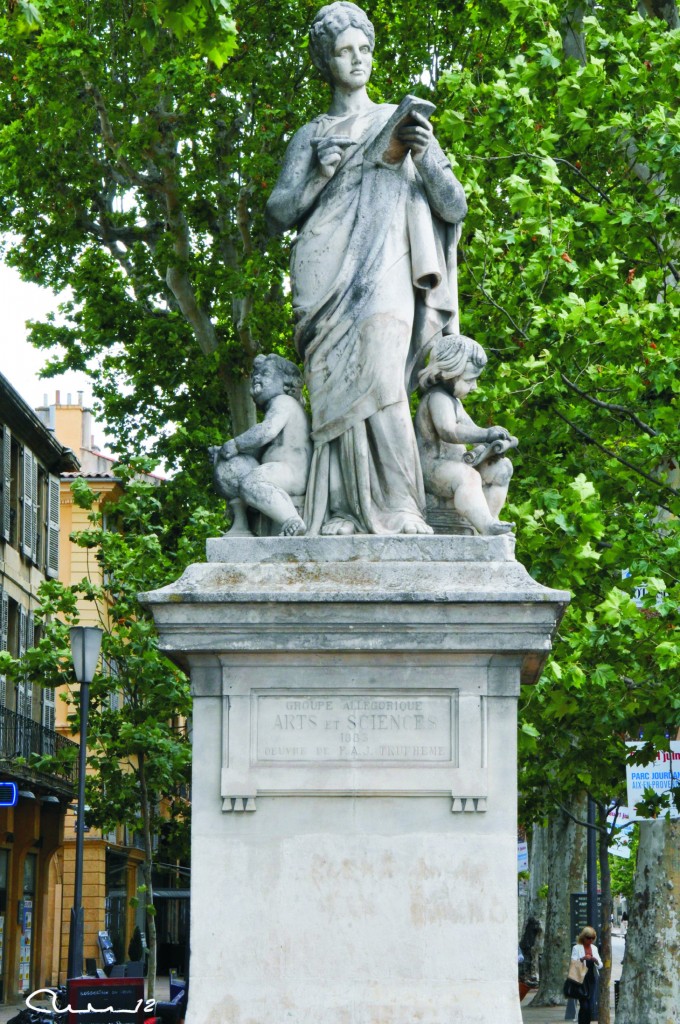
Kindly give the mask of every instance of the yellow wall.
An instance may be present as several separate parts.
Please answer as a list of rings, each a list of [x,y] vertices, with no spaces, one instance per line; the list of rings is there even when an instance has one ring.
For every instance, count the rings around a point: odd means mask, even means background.
[[[109,846],[127,855],[132,866],[128,872],[128,900],[136,895],[136,867],[142,860],[141,852],[123,845],[123,829],[117,829],[116,844],[111,842],[111,837],[104,838],[99,830],[93,829],[85,835],[83,859],[84,958],[94,958],[101,967],[98,932],[106,929],[106,851]],[[79,547],[69,540],[69,534],[90,528],[89,511],[74,504],[69,478],[61,481],[60,578],[65,585],[77,584],[85,577],[97,585],[102,579],[101,569],[92,551]],[[71,909],[73,905],[75,870],[75,812],[69,809],[66,816],[62,859],[63,907],[61,922],[59,976],[61,980],[66,979]],[[122,492],[116,480],[95,478],[87,481],[93,490],[101,494],[99,508],[108,501],[117,499]],[[98,606],[82,599],[79,603],[81,625],[101,625]],[[71,709],[63,700],[56,699],[56,729],[77,740],[71,733],[67,717]],[[129,909],[125,950],[134,928],[134,911]],[[63,444],[69,443],[60,433],[59,437]],[[64,407],[58,407],[59,414]],[[72,408],[82,411],[81,407]]]

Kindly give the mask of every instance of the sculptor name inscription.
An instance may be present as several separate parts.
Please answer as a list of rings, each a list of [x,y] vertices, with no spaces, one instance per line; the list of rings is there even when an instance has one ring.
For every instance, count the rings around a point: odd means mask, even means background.
[[[447,762],[453,759],[453,703],[451,695],[441,696],[378,696],[362,695],[298,696],[258,695],[256,717],[256,756],[258,761],[402,761]]]

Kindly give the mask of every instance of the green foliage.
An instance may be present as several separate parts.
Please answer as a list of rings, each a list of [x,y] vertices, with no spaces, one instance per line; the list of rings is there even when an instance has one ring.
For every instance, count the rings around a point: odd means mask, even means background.
[[[634,891],[635,870],[639,837],[639,826],[634,824],[629,845],[631,852],[630,858],[610,857],[611,887],[613,894],[624,897],[629,901],[628,906],[632,902]]]
[[[491,355],[474,412],[479,422],[499,422],[520,437],[509,511],[518,523],[518,556],[543,583],[572,590],[573,598],[539,686],[523,693],[520,741],[526,818],[539,816],[567,790],[585,787],[604,803],[623,792],[626,735],[633,733],[663,746],[679,725],[678,642],[678,396],[680,121],[673,101],[680,88],[677,37],[662,21],[642,19],[627,0],[596,6],[582,24],[585,61],[564,57],[562,3],[463,0],[425,5],[373,0],[365,5],[376,26],[377,49],[370,95],[377,101],[396,100],[409,90],[436,100],[435,128],[470,199],[460,250],[461,324]],[[251,358],[261,347],[290,354],[292,314],[286,288],[287,242],[265,237],[263,210],[291,133],[326,107],[327,96],[307,57],[306,30],[319,3],[232,4],[231,12],[217,0],[154,0],[120,6],[43,0],[41,31],[27,33],[16,18],[0,21],[0,231],[13,232],[5,256],[25,277],[55,289],[69,286],[60,321],[33,325],[33,341],[52,355],[52,369],[89,369],[95,393],[121,453],[152,451],[177,471],[148,522],[165,522],[163,544],[150,529],[134,555],[117,554],[145,588],[163,569],[166,546],[189,558],[191,530],[201,533],[211,513],[197,513],[185,532],[186,507],[209,504],[206,447],[231,435]],[[120,594],[121,623],[133,656],[143,629]],[[214,54],[199,37],[216,39],[214,19],[234,17],[238,37],[226,21]]]
[[[177,576],[184,564],[197,558],[197,545],[216,530],[215,522],[200,509],[191,516],[187,534],[175,538],[173,526],[163,523],[163,489],[141,475],[148,465],[140,459],[129,466],[117,466],[117,475],[126,486],[118,500],[105,503],[106,528],[96,495],[80,477],[71,485],[75,503],[89,511],[89,528],[72,535],[71,540],[91,554],[92,575],[69,587],[54,580],[42,584],[37,619],[42,625],[42,639],[14,667],[42,685],[62,687],[62,698],[69,704],[74,732],[79,729],[79,691],[73,689],[68,629],[79,621],[78,599],[91,602],[103,630],[101,665],[91,684],[87,763],[97,773],[87,778],[88,822],[106,830],[123,823],[133,830],[142,828],[143,795],[146,789],[151,832],[158,831],[168,816],[176,829],[187,824],[188,808],[180,793],[189,780],[190,746],[183,721],[190,713],[189,685],[184,675],[160,653],[152,619],[137,598],[140,591],[162,586]]]
[[[680,122],[668,105],[678,88],[677,33],[669,33],[664,23],[642,19],[622,4],[606,5],[584,21],[585,63],[564,57],[559,4],[526,5],[506,0],[502,4],[470,6],[471,30],[486,42],[473,59],[449,69],[443,77],[438,130],[471,200],[461,247],[461,305],[464,330],[483,343],[492,356],[479,400],[494,418],[520,437],[510,514],[518,522],[518,556],[543,583],[573,592],[554,652],[538,685],[524,693],[520,737],[526,818],[539,816],[564,793],[584,787],[602,801],[625,793],[625,738],[639,731],[661,748],[679,726],[677,635],[679,529],[680,497],[669,475],[679,451],[678,380],[680,297],[677,268]]]
[[[140,3],[133,1],[127,5],[126,17],[148,53],[152,52],[164,34],[171,34],[195,47],[198,53],[209,58],[219,69],[234,52],[237,46],[236,25],[232,17],[229,0],[144,0]],[[35,4],[27,0],[9,0],[9,14],[16,32],[23,34],[49,28],[63,11],[63,6],[53,0],[40,0]]]

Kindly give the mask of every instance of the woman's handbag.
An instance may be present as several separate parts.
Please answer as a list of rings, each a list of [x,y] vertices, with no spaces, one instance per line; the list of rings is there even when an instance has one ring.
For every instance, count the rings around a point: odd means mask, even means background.
[[[588,969],[586,964],[578,960],[571,960],[566,980],[563,987],[563,991],[566,998],[576,999],[580,999],[585,997],[587,993],[584,984]]]

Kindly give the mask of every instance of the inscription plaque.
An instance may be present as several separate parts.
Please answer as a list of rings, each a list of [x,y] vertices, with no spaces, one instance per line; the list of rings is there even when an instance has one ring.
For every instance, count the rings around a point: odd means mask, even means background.
[[[318,692],[314,693],[261,694],[253,695],[256,701],[254,751],[257,763],[285,762],[289,763],[362,761],[387,763],[402,762],[452,762],[454,758],[454,698],[451,694],[423,695],[423,691],[373,694],[326,694]]]

